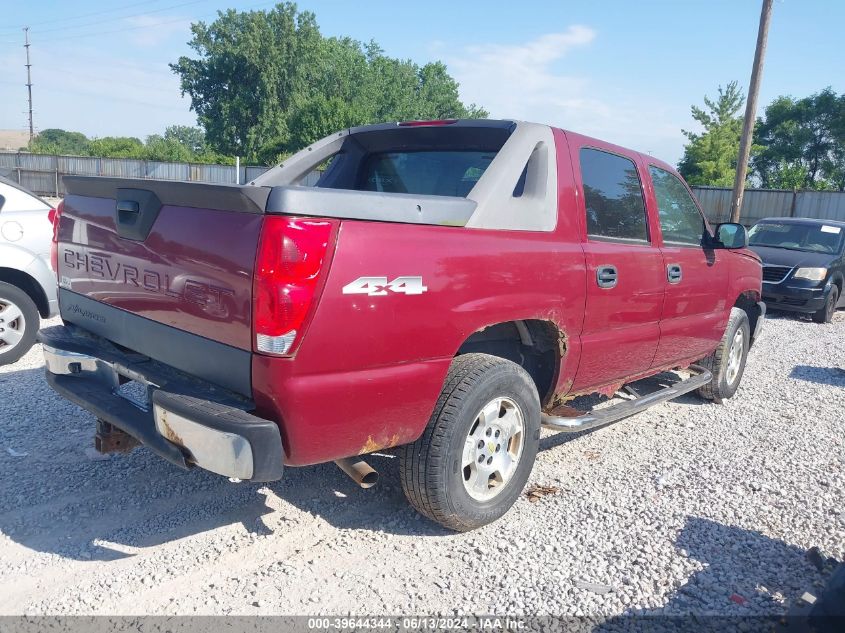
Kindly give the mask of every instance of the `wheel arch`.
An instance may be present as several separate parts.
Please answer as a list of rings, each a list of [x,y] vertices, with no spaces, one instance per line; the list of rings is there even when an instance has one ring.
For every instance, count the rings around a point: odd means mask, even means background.
[[[741,309],[745,312],[749,321],[751,336],[750,344],[753,344],[756,339],[756,335],[759,331],[758,323],[761,318],[764,318],[764,309],[760,307],[761,297],[760,292],[753,290],[742,291],[732,306]]]
[[[830,283],[837,286],[841,297],[843,292],[843,285],[845,285],[845,281],[842,271],[837,271],[831,276]]]
[[[483,353],[509,360],[523,367],[531,377],[536,387],[542,404],[546,404],[553,397],[562,359],[566,353],[566,336],[554,321],[542,319],[516,319],[488,325],[476,330],[462,342],[455,356],[470,353]]]
[[[27,294],[34,302],[40,314],[44,318],[48,318],[50,315],[49,301],[44,290],[35,278],[25,272],[14,268],[0,267],[0,281],[17,287]]]

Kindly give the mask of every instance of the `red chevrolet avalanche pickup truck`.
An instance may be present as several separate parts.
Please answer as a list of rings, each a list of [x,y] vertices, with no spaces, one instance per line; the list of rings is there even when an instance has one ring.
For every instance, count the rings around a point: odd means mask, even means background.
[[[63,325],[40,332],[50,386],[97,417],[96,444],[101,451],[127,450],[140,443],[181,468],[196,466],[243,481],[279,480],[285,467],[335,461],[365,487],[377,476],[359,456],[396,447],[404,491],[414,508],[451,529],[469,530],[504,515],[524,488],[537,453],[541,426],[572,432],[607,424],[690,390],[718,402],[733,395],[742,377],[746,355],[763,322],[760,258],[748,250],[744,227],[732,223],[710,228],[688,188],[672,167],[650,156],[549,126],[515,121],[469,120],[392,123],[348,129],[319,141],[245,186],[232,186],[103,178],[65,178],[68,193],[55,226],[54,248]],[[624,386],[630,396],[613,405],[582,411],[568,403],[578,395],[619,393]],[[657,374],[662,388],[646,393],[629,384]]]

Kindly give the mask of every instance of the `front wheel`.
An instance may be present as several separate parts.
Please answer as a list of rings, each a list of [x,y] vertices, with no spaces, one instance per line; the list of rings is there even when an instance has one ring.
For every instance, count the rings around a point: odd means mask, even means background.
[[[817,323],[831,323],[835,312],[839,297],[839,290],[836,285],[832,285],[828,293],[824,306],[812,315],[812,320]]]
[[[29,295],[17,287],[0,281],[0,366],[14,363],[30,350],[34,343],[37,332],[40,326],[39,314],[37,308]]]
[[[727,327],[724,335],[715,351],[703,360],[699,364],[711,371],[713,378],[709,384],[697,390],[698,394],[705,399],[720,403],[730,398],[736,393],[744,372],[748,352],[750,344],[750,325],[746,312],[735,307],[731,312]]]
[[[415,442],[400,448],[400,474],[403,489],[409,502],[422,514],[452,530],[467,531],[491,523],[507,512],[524,488],[535,460],[539,442],[540,420],[540,403],[535,383],[524,369],[511,361],[484,354],[465,354],[454,359],[432,416],[421,437]]]

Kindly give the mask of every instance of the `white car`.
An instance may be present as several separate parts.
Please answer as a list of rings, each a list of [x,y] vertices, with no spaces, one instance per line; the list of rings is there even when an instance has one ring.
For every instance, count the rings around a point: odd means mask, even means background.
[[[51,265],[51,249],[55,211],[49,204],[10,180],[0,177],[0,366],[15,362],[31,348],[40,325],[40,317],[48,318],[58,313],[56,278]]]

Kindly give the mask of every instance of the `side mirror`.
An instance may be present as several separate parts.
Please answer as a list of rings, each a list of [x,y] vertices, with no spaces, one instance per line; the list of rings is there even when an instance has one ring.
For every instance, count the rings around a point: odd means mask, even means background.
[[[740,249],[748,246],[748,237],[746,229],[742,224],[736,223],[721,223],[716,226],[715,235],[715,240],[718,247],[729,249]]]

